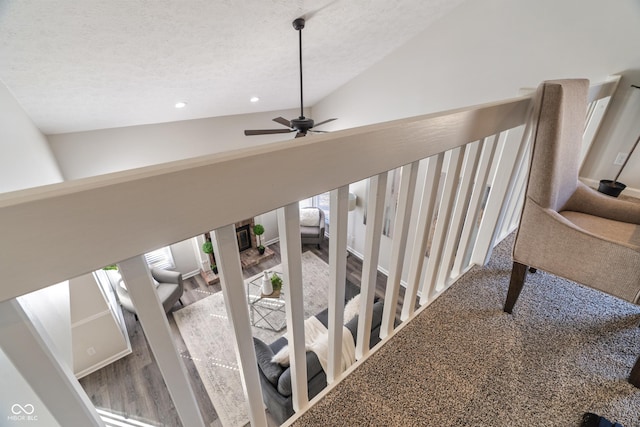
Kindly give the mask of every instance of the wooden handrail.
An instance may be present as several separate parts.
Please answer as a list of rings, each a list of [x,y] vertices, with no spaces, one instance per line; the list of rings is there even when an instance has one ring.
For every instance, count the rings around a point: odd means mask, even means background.
[[[516,126],[524,122],[530,98],[521,97],[503,101],[361,127],[303,139],[298,139],[215,155],[207,156],[29,189],[0,195],[0,269],[3,273],[3,285],[0,289],[0,302],[176,242],[288,204],[377,174]],[[254,170],[267,170],[260,180],[256,182]],[[194,204],[194,194],[198,195],[198,206],[192,210],[183,208]]]

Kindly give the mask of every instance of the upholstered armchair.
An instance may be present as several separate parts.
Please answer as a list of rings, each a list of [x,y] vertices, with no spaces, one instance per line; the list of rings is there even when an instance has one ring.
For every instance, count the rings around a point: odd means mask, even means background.
[[[156,285],[156,291],[166,313],[168,313],[177,302],[183,305],[181,299],[184,289],[182,274],[178,272],[154,268],[149,269]],[[117,271],[108,271],[111,284],[117,295],[119,301],[123,308],[137,316],[135,308],[132,302],[124,282]]]
[[[576,79],[543,82],[537,90],[532,160],[522,217],[513,249],[513,269],[504,311],[511,313],[523,286],[528,268],[542,270],[596,289],[636,304],[640,304],[640,205],[601,194],[578,181],[580,152],[587,108],[588,80]],[[640,386],[640,375],[637,365],[634,369],[636,386]]]
[[[323,210],[315,207],[300,208],[300,222],[301,244],[316,244],[319,249],[325,235],[325,216]]]

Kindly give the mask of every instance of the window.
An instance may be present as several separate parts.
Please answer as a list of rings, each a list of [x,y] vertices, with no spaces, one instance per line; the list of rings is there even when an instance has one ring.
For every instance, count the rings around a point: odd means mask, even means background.
[[[171,269],[175,268],[175,263],[171,251],[169,247],[165,247],[145,254],[145,258],[149,267],[164,269]]]

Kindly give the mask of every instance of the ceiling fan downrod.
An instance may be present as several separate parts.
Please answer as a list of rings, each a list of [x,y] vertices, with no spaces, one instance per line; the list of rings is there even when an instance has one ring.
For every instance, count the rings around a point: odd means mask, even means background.
[[[297,138],[306,136],[308,131],[311,131],[315,126],[319,126],[337,119],[333,118],[321,122],[316,125],[314,121],[310,118],[305,118],[304,113],[303,83],[302,52],[302,30],[305,26],[305,19],[301,17],[294,20],[292,23],[294,29],[299,32],[299,67],[300,89],[300,117],[289,120],[278,116],[272,120],[286,127],[288,129],[270,129],[248,130],[243,131],[245,135],[258,135],[275,134],[297,132],[295,137]],[[314,130],[312,132],[323,132],[325,131]]]
[[[305,25],[305,18],[298,18],[293,21],[292,25],[296,31],[297,30],[299,34],[299,66],[300,88],[300,119],[304,119],[303,106],[303,83],[302,60],[302,30]]]

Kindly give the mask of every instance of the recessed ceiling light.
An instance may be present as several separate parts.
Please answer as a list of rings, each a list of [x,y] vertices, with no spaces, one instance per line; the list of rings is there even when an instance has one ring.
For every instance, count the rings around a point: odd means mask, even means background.
[[[181,109],[182,108],[186,107],[187,104],[188,103],[180,101],[182,102],[178,102],[175,104],[175,108]]]
[[[255,96],[250,98],[250,102],[255,103],[259,101],[261,99]]]

